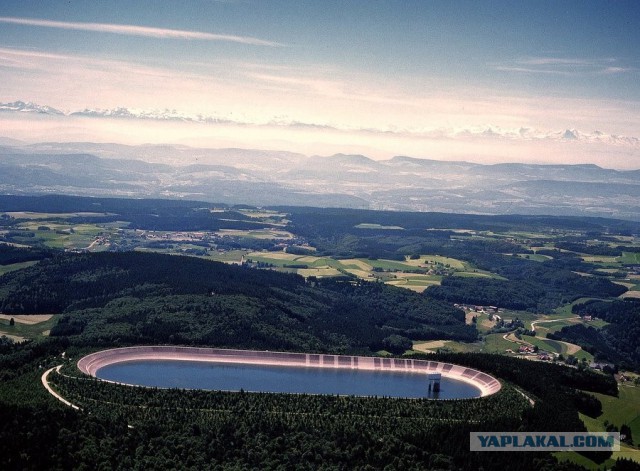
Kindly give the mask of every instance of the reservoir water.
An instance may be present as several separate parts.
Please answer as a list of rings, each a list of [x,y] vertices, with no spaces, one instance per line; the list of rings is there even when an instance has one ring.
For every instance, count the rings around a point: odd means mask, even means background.
[[[468,383],[443,376],[441,382],[441,391],[436,394],[429,392],[426,375],[406,372],[376,371],[349,369],[281,366],[170,360],[137,360],[114,363],[101,368],[95,373],[98,378],[127,384],[154,387],[235,391],[297,393],[416,398],[453,399],[478,397],[482,394],[478,388]]]

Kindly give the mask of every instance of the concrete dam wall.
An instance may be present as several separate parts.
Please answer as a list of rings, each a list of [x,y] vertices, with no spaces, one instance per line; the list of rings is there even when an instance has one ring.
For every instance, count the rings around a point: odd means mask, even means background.
[[[500,390],[501,386],[500,382],[492,376],[477,370],[458,365],[434,361],[411,359],[301,353],[244,350],[170,346],[138,346],[105,350],[88,355],[78,360],[78,368],[84,373],[95,377],[98,370],[105,366],[121,362],[141,360],[169,360],[285,366],[373,370],[384,371],[397,371],[421,374],[439,373],[444,376],[471,384],[481,390],[481,396],[487,396]]]

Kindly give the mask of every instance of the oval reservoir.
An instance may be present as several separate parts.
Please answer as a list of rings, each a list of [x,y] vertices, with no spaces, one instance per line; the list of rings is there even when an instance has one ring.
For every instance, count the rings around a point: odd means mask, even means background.
[[[485,373],[463,366],[427,360],[243,350],[164,346],[145,346],[114,349],[93,353],[79,360],[78,367],[83,372],[101,379],[131,385],[154,387],[235,391],[294,393],[446,399],[459,399],[485,396],[497,392],[501,387],[500,382]]]

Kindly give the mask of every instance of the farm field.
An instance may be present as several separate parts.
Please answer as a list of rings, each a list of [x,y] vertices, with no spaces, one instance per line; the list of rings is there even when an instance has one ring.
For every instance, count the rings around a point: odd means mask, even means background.
[[[417,259],[409,259],[405,262],[409,265],[416,266],[441,265],[452,268],[456,270],[461,270],[461,271],[470,269],[470,265],[463,261],[453,258],[436,255],[422,255]]]
[[[535,328],[536,333],[541,337],[546,337],[546,333],[553,333],[561,329],[566,326],[574,325],[583,321],[577,317],[573,317],[571,318],[551,319],[547,319],[543,318],[537,321],[533,321],[531,324],[531,329]]]
[[[534,261],[541,262],[545,262],[545,261],[553,259],[553,257],[547,255],[533,254],[518,254],[517,253],[518,257]]]
[[[471,343],[467,343],[449,340],[435,340],[431,341],[415,341],[413,345],[412,350],[416,352],[427,353],[436,353],[438,350],[459,353],[479,352],[481,348],[481,344],[479,342]]]
[[[483,270],[479,270],[473,269],[474,270],[456,272],[454,276],[468,277],[491,278],[501,280],[507,280],[503,277],[494,273],[488,272]]]
[[[431,275],[423,275],[404,273],[396,273],[393,280],[386,281],[386,283],[392,285],[414,290],[420,292],[424,291],[428,287],[434,285],[440,285],[442,277]]]
[[[0,336],[5,335],[18,340],[33,339],[48,335],[49,331],[57,322],[57,315],[8,315],[2,314],[0,317]],[[14,318],[14,326],[10,325],[10,318]]]
[[[33,233],[33,238],[39,241],[44,245],[50,248],[57,249],[88,249],[102,231],[102,229],[92,224],[46,224],[28,223],[20,226],[19,229]]]
[[[493,333],[485,336],[483,340],[481,351],[485,353],[496,353],[505,354],[506,350],[517,350],[517,345],[503,338],[504,334],[500,333]]]
[[[328,266],[313,268],[300,269],[296,269],[296,273],[306,278],[313,276],[318,278],[327,277],[335,277],[343,275],[339,270]]]
[[[624,264],[634,265],[635,264],[640,264],[640,252],[623,252],[623,254],[619,259],[620,262]]]
[[[404,228],[400,226],[387,226],[375,223],[361,223],[355,226],[355,227],[359,229],[365,229],[386,230],[403,230]]]
[[[307,255],[299,255],[282,252],[263,252],[243,252],[244,260],[255,263],[259,263],[296,272],[302,276],[341,276],[349,274],[365,280],[379,280],[391,285],[397,286],[421,292],[429,286],[440,284],[443,275],[431,274],[426,273],[431,270],[436,271],[438,267],[463,275],[467,272],[460,272],[456,270],[471,270],[468,264],[456,259],[438,256],[422,256],[418,259],[402,261],[379,259],[336,259],[329,257],[319,257]],[[469,276],[479,276],[470,271]],[[490,275],[480,274],[480,276],[492,276]]]
[[[576,345],[566,342],[544,338],[528,336],[523,336],[523,340],[533,345],[538,346],[539,349],[552,353],[561,354],[566,357],[572,355],[580,360],[584,358],[588,361],[593,361],[593,356]]]
[[[496,326],[497,320],[490,320],[486,314],[481,314],[476,316],[476,326],[479,332],[485,333],[491,329]],[[471,312],[467,314],[469,315],[472,317],[477,313]],[[471,322],[466,322],[469,323]]]
[[[32,261],[30,262],[24,262],[7,265],[0,265],[0,276],[6,273],[13,271],[19,270],[33,265],[38,262]]]
[[[572,311],[573,306],[577,304],[585,303],[587,301],[596,299],[598,298],[594,298],[584,297],[576,300],[569,304],[564,305],[556,309],[553,314],[553,318],[572,318],[576,316]]]

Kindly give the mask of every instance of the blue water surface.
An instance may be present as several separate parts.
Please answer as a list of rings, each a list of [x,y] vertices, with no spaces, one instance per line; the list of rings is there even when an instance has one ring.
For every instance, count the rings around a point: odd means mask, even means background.
[[[99,378],[128,384],[155,387],[234,391],[296,393],[391,397],[452,399],[476,397],[480,396],[480,390],[471,384],[442,376],[440,394],[434,394],[428,390],[428,382],[425,374],[398,372],[324,368],[259,365],[169,360],[141,360],[116,363],[100,368],[95,375]]]

